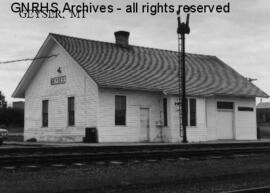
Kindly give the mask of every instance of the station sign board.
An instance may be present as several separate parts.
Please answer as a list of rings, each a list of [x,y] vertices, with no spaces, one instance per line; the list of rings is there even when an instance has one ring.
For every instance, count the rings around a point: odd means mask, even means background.
[[[66,82],[66,76],[61,76],[57,77],[51,78],[51,85],[65,84]]]

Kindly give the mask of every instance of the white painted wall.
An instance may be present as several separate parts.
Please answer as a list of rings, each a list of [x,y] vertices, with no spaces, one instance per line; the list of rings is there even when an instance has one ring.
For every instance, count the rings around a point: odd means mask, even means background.
[[[39,141],[82,141],[86,127],[98,127],[99,142],[140,142],[140,108],[150,108],[150,141],[155,142],[161,141],[161,134],[160,129],[156,126],[157,122],[163,121],[163,95],[159,93],[113,89],[98,88],[96,84],[80,66],[56,43],[48,55],[58,54],[58,56],[47,59],[43,64],[26,91],[25,98],[25,140],[34,137]],[[243,98],[222,97],[218,98],[196,98],[197,114],[197,125],[192,127],[187,126],[187,136],[189,142],[198,141],[217,140],[217,116],[216,102],[219,100],[224,101],[231,101],[235,103],[234,116],[235,139],[256,139],[256,123],[255,98]],[[179,131],[179,118],[176,104],[177,96],[167,96],[168,112],[168,127],[162,128],[162,137],[164,142],[181,142]],[[127,122],[126,126],[115,126],[115,95],[125,95],[127,98]],[[69,128],[67,118],[67,99],[70,95],[75,97],[75,126]],[[41,118],[42,100],[49,100],[49,127],[45,128],[42,127]],[[50,85],[50,78],[66,75],[66,84],[54,85]],[[246,106],[255,108],[253,112],[241,112],[237,110],[239,106]],[[62,75],[57,72],[58,66],[62,68]]]
[[[246,99],[238,100],[236,104],[236,117],[235,115],[236,120],[237,120],[235,124],[236,132],[236,136],[235,136],[237,140],[256,140],[257,138],[257,134],[256,111],[256,103],[255,98],[249,98],[251,99]],[[241,106],[253,107],[254,111],[252,112],[238,111],[238,107]]]
[[[207,139],[206,119],[205,110],[205,99],[203,98],[196,98],[196,106],[197,110],[196,115],[197,122],[196,126],[187,126],[187,138],[189,142],[200,141],[206,141]],[[179,122],[179,113],[178,109],[180,109],[175,104],[177,101],[177,97],[173,96],[171,96],[169,101],[170,111],[170,115],[169,126],[170,128],[169,141],[174,142],[181,142],[182,138],[180,137]]]
[[[24,134],[25,140],[34,137],[39,141],[82,141],[82,138],[85,134],[85,127],[97,127],[97,114],[98,92],[98,88],[96,84],[79,65],[75,63],[71,57],[57,44],[55,44],[48,55],[57,54],[59,56],[50,58],[45,61],[27,89],[25,96],[25,132]],[[68,127],[67,112],[67,99],[70,95],[75,97],[75,127]],[[42,107],[42,100],[46,99],[49,100],[49,126],[45,128],[42,127],[41,111]],[[66,74],[66,84],[52,85],[50,83],[50,78],[61,76]],[[57,71],[58,67],[62,67],[62,72],[60,75]]]
[[[206,99],[207,111],[207,139],[210,140],[216,140],[218,139],[217,134],[217,101],[227,101],[234,102],[234,118],[233,122],[234,128],[234,136],[236,140],[254,140],[257,138],[256,123],[256,107],[255,98],[248,98],[226,97],[216,97],[218,98],[211,97],[213,98],[208,98]],[[238,111],[238,107],[251,107],[255,110],[252,112]]]
[[[162,108],[162,98],[161,94],[148,92],[132,91],[128,91],[113,89],[109,89],[99,88],[99,105],[98,120],[98,124],[99,142],[140,142],[140,108],[150,108],[150,141],[160,141],[160,137],[158,137],[160,130],[156,126],[156,122],[163,119]],[[126,126],[115,126],[115,95],[122,95],[126,96],[127,103],[126,122]]]

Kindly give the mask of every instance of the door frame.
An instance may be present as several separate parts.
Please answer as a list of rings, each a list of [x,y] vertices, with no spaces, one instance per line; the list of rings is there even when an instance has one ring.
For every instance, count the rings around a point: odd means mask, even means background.
[[[146,133],[146,142],[150,142],[150,107],[140,107],[140,129],[142,129],[141,126],[141,111],[142,109],[147,110],[148,110],[148,127],[145,129],[147,130]]]
[[[216,107],[216,111],[217,113],[220,112],[232,112],[232,138],[231,140],[234,140],[236,139],[236,135],[235,122],[235,111],[236,107],[235,102],[236,101],[228,100],[217,99],[215,102]],[[218,109],[217,106],[217,102],[229,102],[233,103],[233,109]],[[218,138],[218,129],[217,127],[218,117],[216,114],[216,136],[217,140],[223,140]],[[227,140],[227,139],[224,139],[225,140]],[[228,139],[228,140],[229,140],[231,139]]]

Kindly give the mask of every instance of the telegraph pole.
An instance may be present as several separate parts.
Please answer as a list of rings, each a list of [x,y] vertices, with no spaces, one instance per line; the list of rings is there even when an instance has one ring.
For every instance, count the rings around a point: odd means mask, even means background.
[[[187,135],[186,130],[187,120],[187,116],[186,101],[187,103],[186,96],[186,87],[185,60],[185,34],[189,34],[190,33],[189,20],[189,14],[187,14],[186,23],[182,22],[181,24],[180,13],[180,11],[177,11],[178,18],[177,16],[178,25],[177,31],[178,37],[178,61],[179,65],[178,70],[179,92],[178,94],[179,96],[179,112],[180,132],[181,130],[181,123],[182,125],[183,133],[183,137],[182,141],[183,143],[187,143]],[[180,103],[181,105],[181,112],[180,109]],[[180,39],[181,41],[181,46],[180,43]],[[181,53],[180,50],[180,46],[181,48]]]

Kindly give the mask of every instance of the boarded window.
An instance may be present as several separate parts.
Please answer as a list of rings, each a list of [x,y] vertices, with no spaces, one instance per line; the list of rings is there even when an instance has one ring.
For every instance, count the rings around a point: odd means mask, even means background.
[[[217,109],[225,109],[232,110],[234,105],[233,106],[233,102],[228,102],[218,101],[217,104]]]
[[[126,125],[126,96],[115,96],[115,125]]]
[[[68,97],[68,125],[70,126],[74,126],[75,124],[75,104],[74,104],[75,102],[74,97]]]
[[[167,116],[167,98],[164,98],[163,101],[163,110],[164,122],[164,126],[168,126],[168,122],[167,119],[168,121]]]
[[[190,112],[189,110],[190,120],[190,126],[196,126],[196,99],[190,99],[189,102],[189,106],[190,108],[189,107]]]
[[[42,103],[42,126],[44,127],[48,127],[48,100],[43,100]]]

